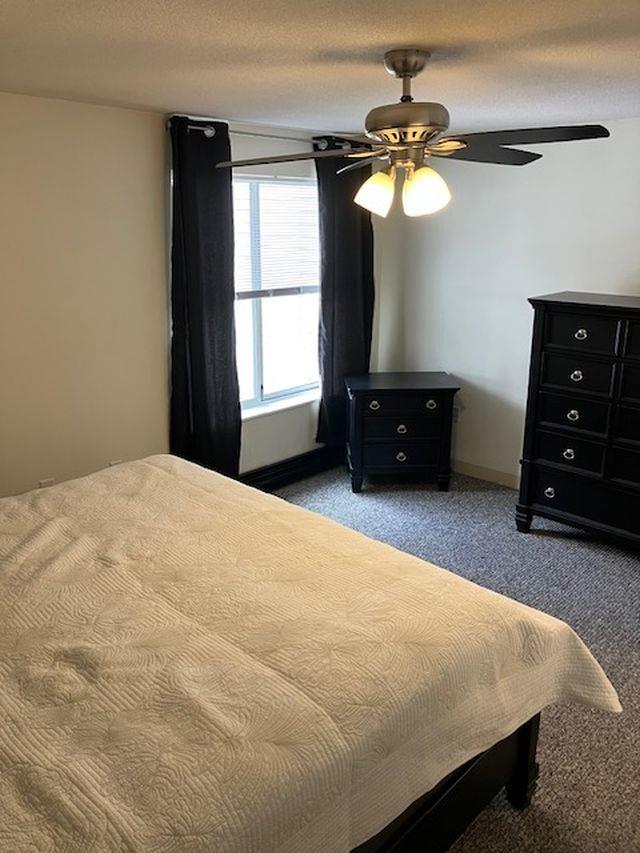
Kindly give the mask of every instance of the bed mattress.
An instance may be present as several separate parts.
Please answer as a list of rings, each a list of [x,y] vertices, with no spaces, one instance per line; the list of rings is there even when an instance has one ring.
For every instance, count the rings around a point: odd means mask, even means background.
[[[607,711],[620,711],[616,693],[584,644],[566,624],[302,509],[171,456],[156,456],[0,502],[0,849],[13,851],[153,851],[157,853],[344,853],[376,833],[457,766],[503,738],[551,702],[579,702]]]

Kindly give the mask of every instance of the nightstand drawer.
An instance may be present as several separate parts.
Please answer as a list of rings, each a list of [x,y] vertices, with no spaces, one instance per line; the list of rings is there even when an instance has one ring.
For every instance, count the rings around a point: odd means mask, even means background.
[[[392,418],[388,417],[367,417],[364,421],[364,441],[387,439],[408,439],[439,438],[442,428],[442,421],[439,410],[437,408],[432,415],[418,418],[414,417],[404,418],[400,416]]]
[[[370,444],[364,446],[363,451],[365,468],[387,468],[397,470],[402,469],[437,465],[439,460],[440,445],[438,440],[413,444],[406,443],[388,444]]]
[[[636,536],[640,531],[640,493],[635,493],[631,490],[618,490],[609,483],[577,474],[537,466],[534,475],[533,502],[549,512],[566,513],[575,517],[594,521],[612,528],[632,531]]]
[[[583,359],[578,356],[566,356],[544,352],[543,361],[542,384],[548,386],[563,387],[576,392],[597,394],[610,396],[612,388],[614,364],[608,361],[591,359]]]
[[[363,412],[366,417],[382,417],[386,415],[404,413],[413,415],[424,414],[433,415],[439,413],[442,409],[443,401],[441,396],[437,394],[382,394],[371,394],[363,397]]]
[[[604,318],[591,315],[552,313],[547,320],[545,341],[549,345],[589,352],[611,353],[615,352],[618,335],[619,320]]]
[[[603,466],[604,452],[604,444],[593,442],[573,436],[551,433],[539,432],[536,439],[536,459],[543,461],[547,461],[601,474]]]
[[[610,408],[608,404],[578,398],[570,396],[542,393],[539,398],[538,415],[538,422],[604,435],[607,433]]]

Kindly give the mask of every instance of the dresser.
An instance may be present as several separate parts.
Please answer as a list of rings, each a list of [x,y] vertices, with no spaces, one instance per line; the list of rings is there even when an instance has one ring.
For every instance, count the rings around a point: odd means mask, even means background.
[[[440,372],[417,372],[413,373],[375,373],[367,375],[346,377],[348,427],[347,456],[353,492],[360,492],[366,474],[417,475],[437,481],[440,490],[447,491],[450,478],[450,453],[454,395],[460,388],[448,374]]]
[[[628,544],[640,545],[640,297],[564,292],[529,300],[535,312],[519,503],[515,512],[518,531],[529,531],[533,516],[541,516],[602,534]]]

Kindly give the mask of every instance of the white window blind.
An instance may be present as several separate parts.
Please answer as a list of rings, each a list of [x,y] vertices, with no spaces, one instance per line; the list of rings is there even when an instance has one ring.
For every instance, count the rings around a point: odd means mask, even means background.
[[[247,179],[235,178],[233,183],[234,205],[237,363],[243,407],[253,406],[265,401],[302,392],[319,385],[317,339],[319,301],[319,243],[317,186],[310,180]]]

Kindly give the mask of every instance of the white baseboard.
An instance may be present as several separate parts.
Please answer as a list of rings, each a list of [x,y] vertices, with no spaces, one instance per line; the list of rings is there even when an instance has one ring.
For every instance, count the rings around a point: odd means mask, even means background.
[[[519,476],[466,462],[458,460],[453,460],[452,466],[454,471],[463,474],[479,479],[505,486],[517,490],[519,487]]]

